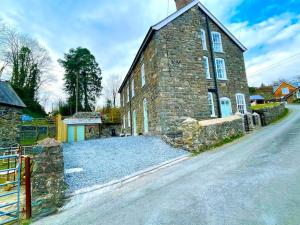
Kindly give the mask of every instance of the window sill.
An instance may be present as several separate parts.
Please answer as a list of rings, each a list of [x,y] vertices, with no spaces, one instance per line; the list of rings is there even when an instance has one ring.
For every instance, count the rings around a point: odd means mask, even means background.
[[[217,118],[217,117],[218,116],[214,115],[209,116],[214,119]]]
[[[218,51],[214,50],[215,53],[219,53],[224,54],[226,52],[222,51]]]
[[[226,79],[217,78],[217,80],[222,81],[228,81],[227,77]]]

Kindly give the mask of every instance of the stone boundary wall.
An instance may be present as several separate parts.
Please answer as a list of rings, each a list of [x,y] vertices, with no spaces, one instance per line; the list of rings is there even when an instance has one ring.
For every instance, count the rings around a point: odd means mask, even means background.
[[[58,208],[63,206],[65,194],[66,186],[64,179],[64,166],[63,149],[61,144],[54,139],[47,138],[39,143],[33,150],[33,152],[35,155],[33,160],[32,181],[32,214],[34,220],[41,217],[47,216],[53,213],[57,212]]]
[[[198,152],[204,151],[210,148],[222,143],[227,140],[242,136],[244,135],[245,131],[243,118],[237,115],[231,117],[214,119],[210,120],[198,121],[192,118],[188,118],[184,121],[183,121],[176,134],[168,134],[163,136],[163,139],[169,144],[175,147],[182,148],[189,151]]]
[[[20,119],[22,111],[21,109],[7,106],[4,106],[0,105],[0,147],[10,147],[15,145],[18,143],[20,136],[21,119]]]
[[[285,108],[286,108],[284,103],[282,103],[278,106],[276,106],[262,109],[256,110],[254,110],[252,111],[260,115],[263,127],[264,126],[266,126],[279,119],[285,112]]]

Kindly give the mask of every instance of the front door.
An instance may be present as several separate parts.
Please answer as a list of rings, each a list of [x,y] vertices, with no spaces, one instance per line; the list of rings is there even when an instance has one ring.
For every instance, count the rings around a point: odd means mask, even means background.
[[[133,112],[133,130],[134,136],[137,136],[137,117],[135,109]]]
[[[149,130],[148,125],[148,106],[147,101],[148,100],[144,99],[143,104],[143,108],[144,114],[143,112],[144,116],[144,133],[148,133]]]
[[[231,102],[229,98],[222,98],[220,99],[221,107],[222,118],[227,117],[232,115],[232,109]]]

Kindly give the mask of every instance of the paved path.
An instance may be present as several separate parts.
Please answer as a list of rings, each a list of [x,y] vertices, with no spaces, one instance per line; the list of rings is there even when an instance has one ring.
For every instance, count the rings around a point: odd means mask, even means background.
[[[98,191],[74,197],[62,213],[40,221],[36,224],[64,224],[131,225],[248,225],[300,225],[300,106],[292,106],[293,111],[288,118],[281,122],[263,129],[244,138],[232,144],[210,152],[205,153],[171,167],[165,168],[128,184],[118,189],[104,193]]]

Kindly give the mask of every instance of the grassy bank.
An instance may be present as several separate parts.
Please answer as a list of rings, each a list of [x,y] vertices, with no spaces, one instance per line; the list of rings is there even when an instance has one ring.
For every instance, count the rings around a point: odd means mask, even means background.
[[[251,109],[254,110],[259,110],[267,108],[272,108],[280,105],[280,103],[267,103],[265,104],[260,104],[253,106],[251,106]]]

